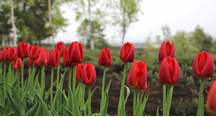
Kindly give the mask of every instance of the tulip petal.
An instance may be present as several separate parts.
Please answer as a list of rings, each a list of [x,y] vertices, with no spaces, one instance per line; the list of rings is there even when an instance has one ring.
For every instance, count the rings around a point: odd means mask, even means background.
[[[171,45],[171,51],[170,56],[173,58],[175,55],[175,47],[173,43]]]
[[[166,58],[164,58],[161,64],[159,71],[159,80],[161,84],[166,84],[171,85],[172,84],[172,80],[169,67],[168,64],[169,66],[168,59]],[[168,58],[170,58],[169,56]]]
[[[159,50],[158,56],[158,60],[160,63],[163,59],[163,58],[167,56],[166,47],[166,42],[164,41],[161,45],[160,49]]]
[[[216,92],[215,94],[216,90],[216,80],[213,82],[212,82],[211,86],[210,86],[207,98],[207,101],[206,106],[207,110],[211,112],[216,114]]]
[[[136,81],[137,83],[136,78],[136,73],[135,75],[136,71],[137,61],[135,61],[132,66],[129,73],[127,81],[127,84],[133,86],[133,87],[136,86]]]
[[[173,85],[174,85],[179,81],[180,75],[180,70],[179,65],[176,59],[172,59],[173,61],[174,67],[174,71],[175,69],[173,76],[172,77]]]
[[[207,53],[207,58],[205,64],[205,65],[201,71],[201,76],[203,77],[212,78],[212,77],[214,73],[214,64],[212,56],[210,53]]]
[[[199,71],[198,62],[199,54],[202,54],[199,52],[196,56],[193,63],[193,71],[195,75],[195,76],[199,77],[201,73],[200,69]]]

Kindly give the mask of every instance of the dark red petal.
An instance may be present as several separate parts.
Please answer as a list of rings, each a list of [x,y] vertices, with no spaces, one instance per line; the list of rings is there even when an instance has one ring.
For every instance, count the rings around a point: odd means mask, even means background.
[[[202,53],[199,52],[196,56],[193,63],[193,71],[195,75],[195,76],[199,77],[201,73],[201,71],[199,69],[198,63],[199,55]]]
[[[166,43],[166,52],[167,56],[170,56],[171,54],[171,46],[169,41],[167,42]]]
[[[167,56],[166,49],[166,42],[164,41],[161,46],[159,50],[158,57],[158,61],[160,62]]]
[[[135,87],[136,87],[136,83],[137,81],[136,76],[135,72],[136,74],[137,62],[138,61],[135,61],[132,66],[129,73],[127,81],[127,84],[132,86]]]
[[[125,59],[126,62],[128,62],[132,63],[134,61],[135,53],[134,47],[132,43],[131,45],[130,50],[128,53],[127,57]]]
[[[212,82],[211,86],[210,86],[207,98],[207,101],[206,106],[207,110],[211,112],[216,114],[216,97],[215,99],[216,95],[216,92],[215,94],[216,90],[216,80],[213,82]]]
[[[170,71],[168,65],[169,65],[168,60],[167,58],[164,58],[161,64],[159,71],[159,80],[161,84],[170,85],[172,84],[172,79],[170,75]]]
[[[175,47],[173,43],[171,45],[171,51],[170,56],[173,58],[175,55]]]
[[[201,76],[203,77],[212,78],[212,77],[214,74],[214,64],[212,56],[209,52],[207,55],[207,57],[205,65],[201,71]]]
[[[89,85],[91,85],[95,84],[96,80],[96,72],[93,64],[91,64],[91,68],[90,66],[91,70],[91,72],[90,76]]]
[[[177,82],[178,83],[180,76],[180,70],[179,65],[176,59],[175,58],[171,59],[173,60],[174,68],[175,72],[174,70],[174,73],[172,77],[173,83],[174,86]]]
[[[86,67],[88,65],[85,64],[83,68],[82,75],[81,76],[83,84],[88,85],[88,80],[87,76]]]

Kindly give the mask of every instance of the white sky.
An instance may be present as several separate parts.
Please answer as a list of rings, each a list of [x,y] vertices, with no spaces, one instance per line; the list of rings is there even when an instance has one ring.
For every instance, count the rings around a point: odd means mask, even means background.
[[[143,43],[151,32],[151,37],[154,42],[156,35],[160,35],[162,40],[163,38],[161,27],[166,24],[171,30],[171,35],[173,35],[179,30],[183,30],[188,32],[193,31],[198,24],[203,28],[205,32],[209,33],[211,35],[215,38],[216,36],[216,0],[143,0],[141,8],[145,15],[139,15],[139,21],[132,24],[129,29],[127,33],[125,38],[125,42],[132,42]],[[67,31],[65,32],[60,31],[55,39],[55,42],[62,41],[69,43],[73,41],[78,41],[78,37],[76,35],[76,30],[80,23],[75,21],[75,15],[73,11],[69,9],[68,5],[63,5],[60,10],[67,11],[62,15],[69,20],[70,25],[64,29]],[[111,39],[112,34],[104,32],[109,43],[120,43],[121,39],[119,38],[115,39]]]

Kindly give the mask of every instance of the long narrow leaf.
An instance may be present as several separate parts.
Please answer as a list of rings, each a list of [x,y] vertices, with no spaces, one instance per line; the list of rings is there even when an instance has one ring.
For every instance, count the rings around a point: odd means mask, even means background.
[[[26,116],[34,116],[36,112],[39,105],[39,102],[37,102],[34,106],[27,111]]]
[[[63,106],[63,109],[67,112],[69,116],[73,116],[72,112],[68,110],[68,109]]]

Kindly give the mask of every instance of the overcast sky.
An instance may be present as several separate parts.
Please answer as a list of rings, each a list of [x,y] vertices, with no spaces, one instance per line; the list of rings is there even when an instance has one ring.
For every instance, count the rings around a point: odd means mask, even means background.
[[[216,36],[216,0],[143,0],[141,8],[145,15],[139,15],[139,21],[134,23],[130,26],[125,38],[125,42],[132,42],[143,43],[151,32],[151,37],[154,41],[156,35],[160,35],[163,40],[163,37],[161,27],[166,24],[171,30],[171,35],[173,35],[179,30],[183,30],[189,32],[193,31],[198,24],[203,28],[205,32],[209,33],[211,35],[215,38]],[[79,23],[74,20],[75,15],[73,11],[68,9],[70,8],[66,4],[60,7],[62,11],[67,11],[62,15],[69,20],[70,25],[66,29],[65,27],[66,32],[60,31],[55,39],[55,42],[62,41],[69,43],[73,41],[78,41],[78,37],[76,35],[76,31]],[[111,39],[112,34],[106,33],[105,31],[107,41],[110,43],[121,43],[121,38]]]

